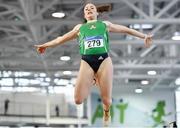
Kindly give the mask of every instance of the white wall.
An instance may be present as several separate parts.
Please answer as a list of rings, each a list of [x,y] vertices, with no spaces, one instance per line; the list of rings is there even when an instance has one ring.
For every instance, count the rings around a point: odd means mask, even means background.
[[[4,101],[5,99],[9,99],[10,103],[9,102],[9,107],[8,114],[28,115],[38,115],[45,116],[46,110],[46,101],[47,95],[43,93],[20,93],[0,92],[0,114],[3,114],[4,112]],[[66,100],[66,96],[63,94],[49,94],[50,103],[51,109],[50,107],[51,115],[55,116],[55,105],[59,105],[60,115],[65,116],[69,115],[68,114],[68,111],[69,105]],[[76,115],[75,111],[74,114],[75,115]],[[73,115],[73,113],[70,114]]]
[[[175,96],[173,91],[151,91],[153,92],[148,91],[144,92],[141,94],[135,94],[134,92],[130,93],[123,93],[122,91],[118,93],[113,93],[113,100],[114,98],[113,104],[113,108],[114,114],[112,124],[112,126],[116,126],[116,127],[120,126],[124,126],[129,127],[127,126],[136,127],[149,127],[153,126],[158,123],[156,123],[156,122],[152,116],[153,115],[156,117],[159,113],[152,110],[154,109],[158,109],[160,108],[157,108],[157,103],[160,101],[164,101],[165,105],[163,109],[160,111],[164,110],[164,115],[162,115],[162,120],[165,121],[165,124],[171,122],[171,121],[175,121]],[[96,108],[99,103],[98,104],[97,98],[100,96],[97,93],[92,95],[92,119],[94,115]],[[119,119],[121,114],[117,107],[120,104],[128,104],[128,105],[124,112],[124,122],[120,123]],[[100,118],[96,118],[96,120],[93,126],[101,126],[102,124],[102,119]],[[158,124],[158,126],[163,126],[164,124]],[[122,98],[123,102],[118,101]]]

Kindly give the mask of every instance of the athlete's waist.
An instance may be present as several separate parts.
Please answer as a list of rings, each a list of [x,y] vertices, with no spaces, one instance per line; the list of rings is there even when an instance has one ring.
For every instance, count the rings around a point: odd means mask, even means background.
[[[101,56],[104,58],[109,56],[109,55],[106,51],[105,53],[95,54],[83,54],[81,55],[83,59],[85,57],[90,57],[94,58],[98,57],[97,58]]]

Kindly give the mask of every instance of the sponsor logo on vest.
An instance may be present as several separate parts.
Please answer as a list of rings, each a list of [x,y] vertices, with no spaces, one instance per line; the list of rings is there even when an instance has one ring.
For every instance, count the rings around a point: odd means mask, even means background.
[[[90,29],[95,29],[97,27],[95,25],[91,25]]]
[[[99,60],[103,60],[104,59],[101,55],[98,59]]]

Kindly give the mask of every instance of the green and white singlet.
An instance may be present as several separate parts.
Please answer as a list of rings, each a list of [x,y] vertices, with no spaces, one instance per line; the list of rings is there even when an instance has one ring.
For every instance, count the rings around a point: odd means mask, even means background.
[[[80,28],[79,36],[78,41],[79,39],[80,53],[82,55],[92,55],[106,53],[109,51],[109,38],[106,24],[101,21],[93,21],[95,22],[91,22],[83,24]]]

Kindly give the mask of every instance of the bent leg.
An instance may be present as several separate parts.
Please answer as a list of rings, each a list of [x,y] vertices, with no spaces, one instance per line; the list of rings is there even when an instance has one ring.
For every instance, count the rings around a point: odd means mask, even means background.
[[[93,83],[94,76],[94,72],[92,68],[90,67],[88,63],[83,60],[81,60],[80,68],[77,79],[75,87],[75,91],[74,95],[75,103],[77,104],[81,104],[84,100],[85,99],[88,97],[90,90],[91,87]]]

